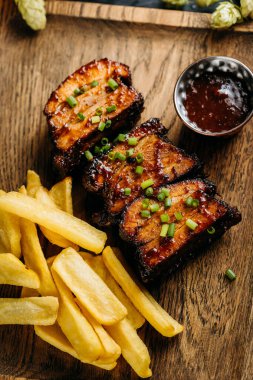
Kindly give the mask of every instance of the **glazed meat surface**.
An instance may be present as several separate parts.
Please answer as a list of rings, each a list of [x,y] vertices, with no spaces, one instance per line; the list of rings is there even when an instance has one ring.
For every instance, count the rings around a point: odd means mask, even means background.
[[[132,249],[126,251],[134,253],[134,257],[129,257],[136,262],[143,281],[148,282],[152,280],[162,273],[168,274],[176,268],[181,262],[186,261],[188,257],[198,251],[202,246],[210,243],[222,235],[228,228],[240,222],[241,216],[238,210],[229,206],[224,202],[214,197],[215,193],[215,186],[209,182],[198,179],[192,180],[187,180],[165,187],[168,191],[171,202],[171,207],[165,208],[164,202],[158,201],[156,197],[160,190],[156,190],[155,194],[149,200],[148,210],[152,209],[152,205],[159,204],[159,209],[155,212],[150,212],[150,217],[142,217],[142,211],[145,204],[145,199],[143,196],[136,199],[128,206],[124,212],[120,228],[120,234],[122,238],[130,244]],[[160,237],[162,225],[161,218],[162,214],[168,214],[168,225],[173,223],[175,228],[173,237]],[[188,227],[186,221],[190,220],[197,224],[194,230]],[[187,199],[195,199],[195,207],[187,205]]]
[[[117,143],[113,148],[110,153],[101,157],[95,158],[85,172],[83,179],[84,186],[88,191],[99,193],[103,196],[105,203],[105,211],[111,222],[116,221],[121,214],[125,206],[129,204],[132,200],[144,193],[141,184],[150,178],[153,182],[153,188],[156,188],[165,183],[171,183],[188,176],[192,176],[198,172],[201,166],[198,158],[194,155],[189,155],[174,145],[166,138],[167,130],[160,122],[159,119],[151,119],[141,125],[134,128],[129,134],[125,136],[125,141]],[[126,157],[126,160],[115,159],[111,159],[114,155],[119,153]],[[142,174],[135,173],[137,166],[141,166],[143,170]],[[134,146],[128,144],[132,138],[136,139]],[[124,189],[130,189],[130,194],[125,194]],[[132,150],[130,157],[127,157],[129,150]]]
[[[63,175],[70,173],[81,163],[84,152],[92,146],[104,136],[111,133],[122,126],[126,124],[130,126],[137,121],[143,108],[143,96],[132,87],[131,74],[128,66],[117,62],[111,61],[105,58],[100,60],[93,61],[83,66],[65,79],[55,91],[51,95],[45,107],[44,113],[47,117],[50,134],[55,147],[54,163],[59,172]],[[103,130],[100,123],[107,123]]]

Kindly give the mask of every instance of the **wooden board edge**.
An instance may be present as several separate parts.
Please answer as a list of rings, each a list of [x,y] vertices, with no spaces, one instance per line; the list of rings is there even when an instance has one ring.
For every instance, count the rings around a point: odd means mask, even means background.
[[[112,5],[96,3],[90,3],[74,1],[51,0],[46,2],[47,13],[53,15],[57,15],[77,17],[91,19],[113,21],[129,22],[174,27],[205,29],[210,29],[210,21],[211,15],[207,13],[190,12],[182,11],[158,9],[147,8],[128,6]],[[253,33],[253,21],[246,23],[240,24],[231,29],[231,31]]]

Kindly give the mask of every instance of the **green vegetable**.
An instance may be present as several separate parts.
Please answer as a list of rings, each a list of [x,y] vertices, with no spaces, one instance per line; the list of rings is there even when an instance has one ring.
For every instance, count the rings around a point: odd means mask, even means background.
[[[122,142],[125,141],[126,137],[126,135],[124,134],[119,134],[118,137],[118,141]]]
[[[153,191],[154,192],[152,187],[148,187],[145,192],[146,196],[148,196],[148,197],[153,195]]]
[[[169,237],[173,238],[175,233],[175,223],[171,223],[169,224],[168,233],[168,237]]]
[[[138,143],[138,142],[137,138],[133,137],[131,138],[129,138],[128,141],[128,145],[133,146],[137,145]]]
[[[105,124],[105,127],[106,129],[110,127],[112,122],[110,121],[112,120],[107,120]]]
[[[101,153],[101,148],[99,146],[95,146],[94,149],[94,153],[97,154]]]
[[[171,207],[172,203],[172,199],[168,197],[164,200],[164,207],[167,208]]]
[[[85,115],[84,117],[83,113],[77,113],[77,115],[78,119],[83,120],[81,121],[85,120]]]
[[[78,103],[76,99],[72,96],[68,96],[70,97],[66,98],[66,102],[68,103],[71,108],[74,108]]]
[[[101,148],[102,153],[103,152],[107,152],[111,147],[111,144],[110,143],[105,145]]]
[[[188,0],[162,0],[165,4],[167,6],[181,7],[187,4],[188,2]]]
[[[105,128],[106,124],[104,122],[100,122],[98,128],[99,131],[103,132]]]
[[[167,233],[168,233],[169,225],[167,224],[163,224],[161,229],[160,236],[161,237],[166,237]]]
[[[143,218],[149,218],[150,216],[150,211],[148,210],[142,210],[140,213]]]
[[[131,188],[126,188],[124,189],[124,193],[127,197],[128,196],[131,194]]]
[[[142,166],[137,166],[135,170],[135,173],[139,175],[141,175],[142,174],[144,169],[143,168]]]
[[[102,107],[100,107],[96,109],[96,113],[94,113],[98,116],[101,116],[103,112],[103,111]]]
[[[145,198],[142,202],[142,207],[143,209],[147,209],[149,206],[149,201],[150,203],[149,199]]]
[[[186,226],[190,229],[194,231],[197,227],[199,225],[191,219],[187,219],[185,225],[186,223]]]
[[[240,1],[241,7],[241,12],[243,17],[245,18],[249,17],[253,19],[253,1],[251,0],[242,0]]]
[[[96,124],[100,122],[100,116],[94,116],[91,118],[91,122],[92,124]]]
[[[88,161],[90,161],[94,158],[93,157],[92,153],[88,150],[84,152],[85,156]]]
[[[230,279],[228,280],[232,281],[236,279],[236,275],[235,274],[232,270],[233,269],[227,269],[227,272],[226,270],[225,275]]]
[[[84,92],[80,90],[82,89],[76,88],[74,91],[74,95],[77,96],[82,94]]]
[[[207,229],[208,234],[210,234],[211,235],[215,233],[215,229],[213,226]]]
[[[181,212],[175,212],[174,215],[177,221],[181,221],[183,217]]]
[[[126,151],[126,155],[127,157],[131,157],[134,153],[134,149],[132,148]]]
[[[110,105],[112,106],[108,106],[106,109],[107,113],[110,113],[116,111],[117,108],[116,105]]]
[[[117,89],[119,87],[118,83],[113,79],[111,77],[108,81],[108,85],[113,91]]]
[[[90,85],[92,88],[98,86],[99,84],[99,82],[95,80],[93,81],[92,81]]]
[[[101,139],[101,144],[104,145],[108,144],[109,141],[108,138],[105,137]]]
[[[213,4],[217,2],[218,1],[220,0],[196,0],[196,4],[200,7],[208,7]]]
[[[149,179],[141,183],[141,187],[143,190],[153,185],[154,183],[155,182],[151,179]]]
[[[116,152],[115,155],[115,159],[119,159],[121,161],[125,161],[126,160],[126,156],[123,154],[119,152]]]
[[[169,221],[169,217],[168,214],[161,214],[160,217],[162,223],[167,223]]]
[[[159,209],[159,205],[157,204],[152,204],[150,207],[150,211],[153,213],[158,211]]]
[[[185,204],[189,207],[193,206],[192,205],[193,199],[192,197],[188,197],[185,201]]]
[[[15,2],[22,17],[29,27],[36,31],[44,29],[46,25],[46,17],[45,4],[44,0],[15,0]]]
[[[164,201],[165,197],[165,193],[164,192],[160,192],[157,196],[157,199],[160,201]]]
[[[242,14],[241,16],[240,8],[234,4],[230,2],[224,1],[226,2],[223,2],[219,5],[211,16],[211,27],[214,29],[226,29],[237,23],[239,23],[243,21]]]
[[[136,159],[137,163],[142,163],[144,159],[143,156],[143,154],[139,153],[138,155],[137,153]]]
[[[108,157],[110,160],[114,160],[115,156],[115,153],[114,152],[110,152],[108,153]]]
[[[168,189],[164,188],[163,189],[162,187],[161,192],[165,194],[166,197],[169,197],[170,193]]]

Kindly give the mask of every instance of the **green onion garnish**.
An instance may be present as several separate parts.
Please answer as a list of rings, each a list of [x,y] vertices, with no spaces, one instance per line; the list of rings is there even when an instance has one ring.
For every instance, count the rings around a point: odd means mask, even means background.
[[[110,105],[112,106],[108,106],[106,109],[107,113],[110,113],[116,111],[117,108],[116,105]]]
[[[150,203],[149,199],[145,198],[142,202],[142,207],[143,209],[147,209],[149,206],[149,201]]]
[[[68,96],[70,97],[66,98],[66,102],[68,103],[71,108],[74,108],[78,103],[76,99],[72,96]]]
[[[105,137],[101,139],[101,144],[104,145],[108,144],[109,141],[108,138]]]
[[[83,93],[83,91],[81,89],[77,88],[74,90],[74,95],[77,96]]]
[[[128,145],[132,146],[136,146],[138,143],[138,142],[137,138],[133,137],[130,137],[128,140]]]
[[[105,127],[106,129],[110,127],[112,122],[110,121],[112,120],[107,120],[105,124]]]
[[[88,86],[87,85],[83,85],[80,89],[82,93],[86,92],[88,90]]]
[[[230,279],[228,280],[232,281],[236,279],[236,275],[235,274],[232,270],[233,269],[227,269],[225,273],[225,275]]]
[[[126,151],[126,155],[127,157],[131,157],[134,153],[134,149],[132,148]]]
[[[117,89],[119,87],[118,83],[113,79],[111,77],[108,81],[108,85],[113,91]]]
[[[162,223],[167,223],[169,221],[169,217],[168,214],[161,214],[160,217]]]
[[[174,215],[177,221],[181,221],[183,217],[182,213],[180,212],[175,212]]]
[[[98,86],[99,84],[99,82],[95,80],[93,81],[92,81],[90,85],[92,88]]]
[[[165,197],[169,197],[170,193],[168,189],[164,188],[163,189],[162,187],[161,192],[165,194]]]
[[[191,219],[187,219],[185,223],[187,227],[194,231],[197,227],[199,225]]]
[[[104,122],[100,122],[98,128],[99,131],[103,132],[105,128],[105,124],[106,125]]]
[[[207,229],[207,232],[211,235],[215,233],[215,229],[212,225],[211,227]]]
[[[115,153],[112,151],[108,153],[108,156],[109,160],[114,160],[115,158]]]
[[[99,146],[95,146],[94,148],[94,152],[95,154],[99,154],[101,152],[101,148]]]
[[[185,201],[185,204],[189,207],[193,206],[192,205],[193,199],[192,197],[188,197]]]
[[[144,169],[143,168],[142,166],[137,166],[135,170],[135,173],[139,175],[141,175],[142,174]]]
[[[161,229],[160,236],[161,237],[166,237],[167,233],[168,233],[169,225],[167,224],[163,224]]]
[[[83,113],[77,113],[78,120],[79,118],[81,121],[85,120],[85,115],[84,117]]]
[[[143,190],[153,185],[154,185],[154,183],[153,179],[149,179],[141,183],[141,187]]]
[[[131,188],[126,188],[124,189],[124,193],[127,197],[128,196],[131,194]]]
[[[168,237],[169,237],[173,238],[175,233],[175,223],[171,223],[169,224],[168,233]]]
[[[96,124],[100,122],[100,116],[94,116],[92,117],[91,118],[91,122],[92,124]]]
[[[148,210],[143,210],[140,212],[142,217],[145,218],[149,218],[150,216],[150,211]]]
[[[126,135],[124,134],[119,134],[118,137],[118,141],[122,142],[125,141],[126,137]]]
[[[165,195],[164,192],[159,192],[157,196],[157,198],[159,201],[163,201],[165,199]]]
[[[96,109],[96,113],[94,113],[98,116],[101,116],[103,112],[103,111],[102,107],[100,107]]]
[[[92,153],[88,150],[87,149],[84,153],[87,160],[90,161],[94,158],[93,157]]]
[[[118,160],[122,161],[126,160],[126,156],[123,154],[119,152],[116,152],[115,155],[115,159],[120,159]]]
[[[193,199],[192,203],[192,207],[194,207],[195,208],[199,206],[199,200],[197,199]]]
[[[139,153],[138,155],[137,153],[136,159],[137,163],[142,163],[144,159],[143,156],[143,154]]]
[[[154,191],[152,187],[148,187],[145,192],[146,196],[148,196],[148,197],[153,195],[153,193]]]
[[[159,209],[159,205],[157,204],[152,204],[150,207],[150,211],[153,213],[158,211]]]
[[[111,144],[109,143],[105,145],[101,148],[102,153],[103,152],[107,152],[111,147]]]
[[[172,203],[172,199],[168,197],[164,200],[164,207],[167,208],[171,207]]]

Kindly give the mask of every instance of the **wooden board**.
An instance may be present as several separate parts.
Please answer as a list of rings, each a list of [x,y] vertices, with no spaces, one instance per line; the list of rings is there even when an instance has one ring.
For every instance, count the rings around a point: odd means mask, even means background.
[[[243,221],[186,268],[176,273],[161,285],[153,288],[152,292],[161,305],[185,325],[185,331],[179,336],[170,340],[161,337],[148,324],[139,332],[149,349],[152,361],[153,379],[158,380],[240,380],[249,380],[253,378],[251,313],[252,301],[252,194],[253,182],[252,171],[253,121],[249,123],[239,135],[227,140],[214,140],[198,136],[184,128],[176,116],[172,99],[173,90],[177,77],[189,63],[207,55],[226,55],[235,57],[253,69],[253,54],[252,35],[245,33],[218,33],[208,30],[175,29],[146,25],[82,19],[77,17],[49,16],[46,31],[36,34],[28,30],[17,16],[12,2],[0,0],[1,18],[0,44],[1,48],[1,116],[0,187],[6,190],[14,189],[24,183],[27,169],[32,168],[38,171],[46,185],[54,183],[50,163],[46,121],[42,111],[47,98],[60,81],[81,65],[93,59],[106,56],[127,63],[132,69],[134,84],[145,96],[145,106],[142,121],[152,116],[161,118],[169,130],[169,137],[176,143],[191,152],[195,151],[205,163],[206,171],[218,185],[218,190],[229,203],[238,205],[243,215]],[[107,372],[84,365],[55,349],[34,336],[33,328],[24,326],[0,326],[0,373],[3,379],[20,378],[43,379],[72,379],[121,380],[137,378],[123,359],[112,373]],[[222,273],[229,267],[233,268],[238,277],[234,283],[229,283]],[[19,290],[9,287],[1,287],[1,297],[18,296]],[[76,191],[75,205],[79,212],[86,206]]]

